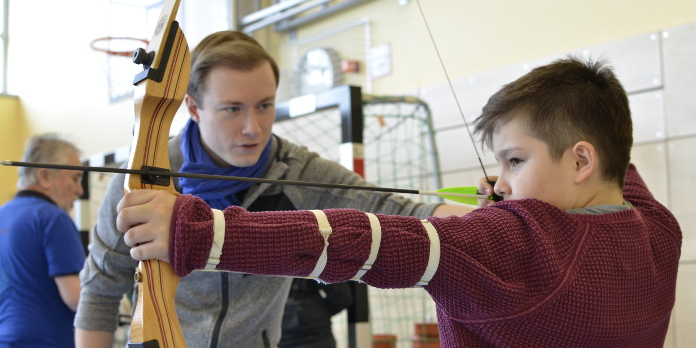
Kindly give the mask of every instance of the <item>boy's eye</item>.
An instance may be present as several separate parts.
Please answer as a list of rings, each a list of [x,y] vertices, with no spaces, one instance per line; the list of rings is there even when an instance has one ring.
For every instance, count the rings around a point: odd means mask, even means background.
[[[260,109],[264,110],[269,108],[273,105],[270,103],[264,103],[259,106]]]
[[[517,166],[521,161],[521,160],[517,158],[513,158],[509,160],[509,162],[513,168],[514,167]]]
[[[225,111],[230,112],[232,113],[237,112],[240,110],[240,107],[235,106],[233,107],[229,107],[224,109]]]

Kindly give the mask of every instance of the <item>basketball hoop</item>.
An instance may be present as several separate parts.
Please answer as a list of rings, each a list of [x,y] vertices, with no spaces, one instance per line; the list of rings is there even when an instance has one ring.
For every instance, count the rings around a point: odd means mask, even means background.
[[[112,56],[132,57],[135,50],[142,47],[143,42],[146,47],[149,43],[149,41],[145,39],[134,38],[130,37],[103,37],[95,39],[90,43],[90,47],[94,50],[105,53]],[[131,50],[121,48],[129,46],[131,47],[138,46]],[[99,46],[104,43],[108,43],[108,48],[101,47]],[[137,44],[133,45],[135,41]]]
[[[133,77],[143,68],[133,63],[132,58],[135,50],[141,48],[146,48],[149,43],[148,40],[130,37],[102,37],[92,40],[90,45],[96,57],[102,66],[107,78],[108,91],[110,103],[116,102],[133,96]]]

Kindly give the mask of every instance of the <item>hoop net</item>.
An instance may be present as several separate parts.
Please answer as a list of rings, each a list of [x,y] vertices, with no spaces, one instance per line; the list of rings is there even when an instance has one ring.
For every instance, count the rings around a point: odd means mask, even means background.
[[[128,37],[102,37],[94,40],[89,44],[98,59],[107,77],[108,91],[109,99],[111,103],[121,100],[133,97],[133,92],[132,79],[142,68],[132,62],[131,58],[134,51],[138,48],[146,48],[149,43],[148,40]]]

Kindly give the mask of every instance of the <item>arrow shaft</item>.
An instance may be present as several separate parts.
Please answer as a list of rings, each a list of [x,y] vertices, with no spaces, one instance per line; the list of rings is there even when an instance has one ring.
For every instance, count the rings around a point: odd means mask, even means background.
[[[279,180],[260,178],[200,174],[190,173],[182,173],[163,171],[143,170],[116,168],[82,166],[55,164],[13,161],[1,161],[0,164],[7,166],[14,166],[81,171],[132,174],[155,177],[180,177],[200,179],[236,181],[258,183],[262,183],[284,185],[291,185],[315,187],[327,188],[348,189],[383,192],[445,196],[447,195],[452,196],[486,198],[486,195],[470,195],[458,193],[441,193],[430,191],[423,191],[411,189],[388,188],[372,186],[363,186],[300,181],[286,180]]]
[[[470,194],[451,192],[446,192],[426,191],[420,190],[419,189],[418,194],[423,195],[428,195],[444,197],[445,196],[466,197],[475,198],[488,199],[489,197],[485,195],[474,194]]]

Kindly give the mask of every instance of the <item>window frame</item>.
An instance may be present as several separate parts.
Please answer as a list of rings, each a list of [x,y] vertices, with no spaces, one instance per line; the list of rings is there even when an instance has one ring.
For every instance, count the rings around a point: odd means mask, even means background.
[[[0,69],[2,69],[2,78],[0,82],[0,95],[8,95],[7,86],[7,71],[8,48],[9,8],[9,0],[2,0],[2,15],[3,19],[2,26],[0,34],[0,40],[2,40],[2,65]]]

